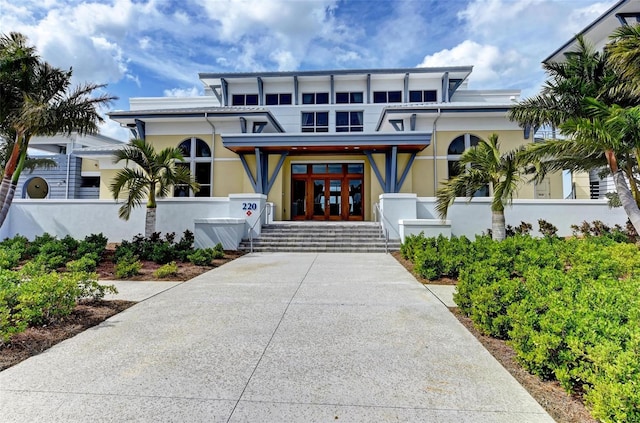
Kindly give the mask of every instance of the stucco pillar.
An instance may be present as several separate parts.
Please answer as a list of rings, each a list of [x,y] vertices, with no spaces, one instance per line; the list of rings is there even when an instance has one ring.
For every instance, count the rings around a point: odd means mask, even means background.
[[[267,196],[263,194],[254,194],[249,193],[245,194],[229,194],[229,217],[234,218],[241,218],[245,219],[245,233],[248,238],[251,229],[253,238],[261,233],[261,226],[265,223],[266,215],[265,207]]]
[[[390,239],[400,239],[399,221],[405,219],[417,219],[417,194],[411,193],[386,193],[379,196],[380,204],[380,208],[382,212],[382,221],[383,229],[388,230]]]

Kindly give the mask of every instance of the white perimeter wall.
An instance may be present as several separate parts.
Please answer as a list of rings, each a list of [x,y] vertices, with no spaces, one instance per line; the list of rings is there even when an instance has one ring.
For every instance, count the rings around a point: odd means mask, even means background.
[[[533,235],[540,235],[538,231],[538,219],[543,219],[551,223],[558,228],[558,235],[565,236],[572,234],[571,225],[578,225],[584,221],[591,222],[599,220],[610,226],[617,224],[625,227],[627,216],[621,207],[610,209],[606,200],[514,200],[513,205],[505,208],[505,219],[507,225],[518,226],[523,221],[533,225]],[[460,198],[450,207],[447,219],[451,221],[451,234],[457,236],[464,235],[470,238],[485,231],[491,227],[491,221],[490,198],[475,198],[469,203],[466,198]],[[438,217],[435,211],[435,198],[417,198],[417,219],[434,219]]]
[[[112,242],[119,242],[144,232],[145,207],[135,208],[128,222],[118,218],[118,209],[120,205],[111,200],[14,200],[8,218],[0,230],[0,239],[21,234],[31,239],[46,232],[59,237],[70,235],[78,239],[94,233],[103,233]],[[259,211],[263,209],[266,196],[258,194],[233,194],[226,198],[187,198],[158,200],[156,231],[164,233],[175,232],[178,237],[186,230],[194,231],[194,220],[206,218],[238,218],[247,221],[245,229],[255,227],[255,236],[260,234],[260,225],[255,221],[267,219]],[[557,227],[559,236],[571,235],[571,225],[578,225],[582,222],[599,220],[610,226],[617,224],[626,225],[627,217],[622,208],[609,209],[606,200],[515,200],[513,206],[505,208],[506,223],[516,227],[522,221],[532,224],[536,236],[539,219],[544,219]],[[380,199],[384,215],[385,226],[389,228],[390,237],[396,239],[400,238],[398,221],[405,219],[438,219],[435,210],[435,198],[419,198],[413,194],[382,194]],[[460,197],[449,209],[448,219],[451,223],[451,234],[457,236],[464,235],[471,238],[491,227],[490,199],[484,198],[474,199],[470,202]],[[255,208],[247,209],[246,204],[253,204]]]
[[[31,239],[46,232],[59,237],[63,237],[69,234],[75,238],[80,239],[90,234],[103,233],[112,242],[119,242],[124,239],[129,240],[134,236],[144,232],[145,206],[134,209],[128,222],[117,217],[120,205],[111,200],[66,200],[62,201],[46,200],[14,200],[7,219],[0,231],[0,239],[20,234]],[[175,232],[178,239],[186,229],[194,232],[194,219],[223,216],[229,216],[229,198],[204,198],[202,199],[176,199],[158,200],[156,227],[162,233]]]

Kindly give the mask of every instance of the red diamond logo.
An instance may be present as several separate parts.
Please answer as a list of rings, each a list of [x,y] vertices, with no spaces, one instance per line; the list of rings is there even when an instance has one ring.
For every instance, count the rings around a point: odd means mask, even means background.
[[[250,210],[246,212],[247,217],[248,216],[251,216],[252,214],[252,213]]]

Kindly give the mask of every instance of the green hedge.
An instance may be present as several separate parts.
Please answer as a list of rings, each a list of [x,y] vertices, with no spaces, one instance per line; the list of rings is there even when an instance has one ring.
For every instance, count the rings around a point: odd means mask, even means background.
[[[619,241],[627,238],[604,233],[600,236],[589,235],[582,239],[561,239],[551,236],[539,239],[524,235],[516,235],[498,243],[485,236],[476,238],[473,242],[463,239],[426,238],[421,235],[408,238],[402,249],[402,255],[413,261],[421,275],[432,279],[458,274],[458,284],[454,298],[463,313],[469,316],[480,330],[495,337],[507,339],[525,368],[544,379],[556,379],[570,393],[581,395],[595,418],[607,422],[640,422],[640,253],[636,245]],[[444,256],[458,254],[455,258]]]

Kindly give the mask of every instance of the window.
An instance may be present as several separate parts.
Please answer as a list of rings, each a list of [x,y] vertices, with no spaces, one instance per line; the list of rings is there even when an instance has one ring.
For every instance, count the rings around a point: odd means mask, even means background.
[[[328,112],[302,112],[302,132],[328,132]]]
[[[302,93],[302,104],[329,104],[329,94],[325,92],[326,93]]]
[[[412,90],[409,94],[409,102],[437,102],[437,90],[426,90],[422,91],[418,90]]]
[[[336,112],[336,132],[363,132],[363,111],[346,111],[344,112]]]
[[[356,104],[363,103],[363,92],[337,92],[336,95],[336,104]]]
[[[461,169],[459,164],[460,156],[466,149],[477,146],[480,138],[471,134],[465,134],[459,136],[452,141],[449,146],[447,151],[448,171],[449,179],[450,179],[460,174],[463,169]],[[474,196],[485,197],[489,196],[489,187],[485,186],[476,192]],[[467,196],[467,192],[459,192],[456,196]]]
[[[374,103],[402,103],[402,98],[401,91],[374,91]]]
[[[251,106],[258,105],[258,94],[234,94],[232,97],[232,106]]]
[[[182,152],[184,158],[184,162],[177,162],[175,166],[180,166],[188,168],[195,179],[200,185],[200,191],[193,193],[186,185],[176,185],[174,188],[174,197],[187,197],[191,196],[202,197],[210,197],[212,193],[211,190],[211,166],[212,162],[211,151],[206,142],[198,138],[193,137],[182,142],[178,147]]]
[[[279,94],[266,94],[265,99],[266,105],[292,105],[292,95],[289,93],[281,93]]]
[[[89,187],[99,187],[100,185],[100,177],[98,176],[82,176],[81,179],[81,184],[80,186],[84,188]]]

